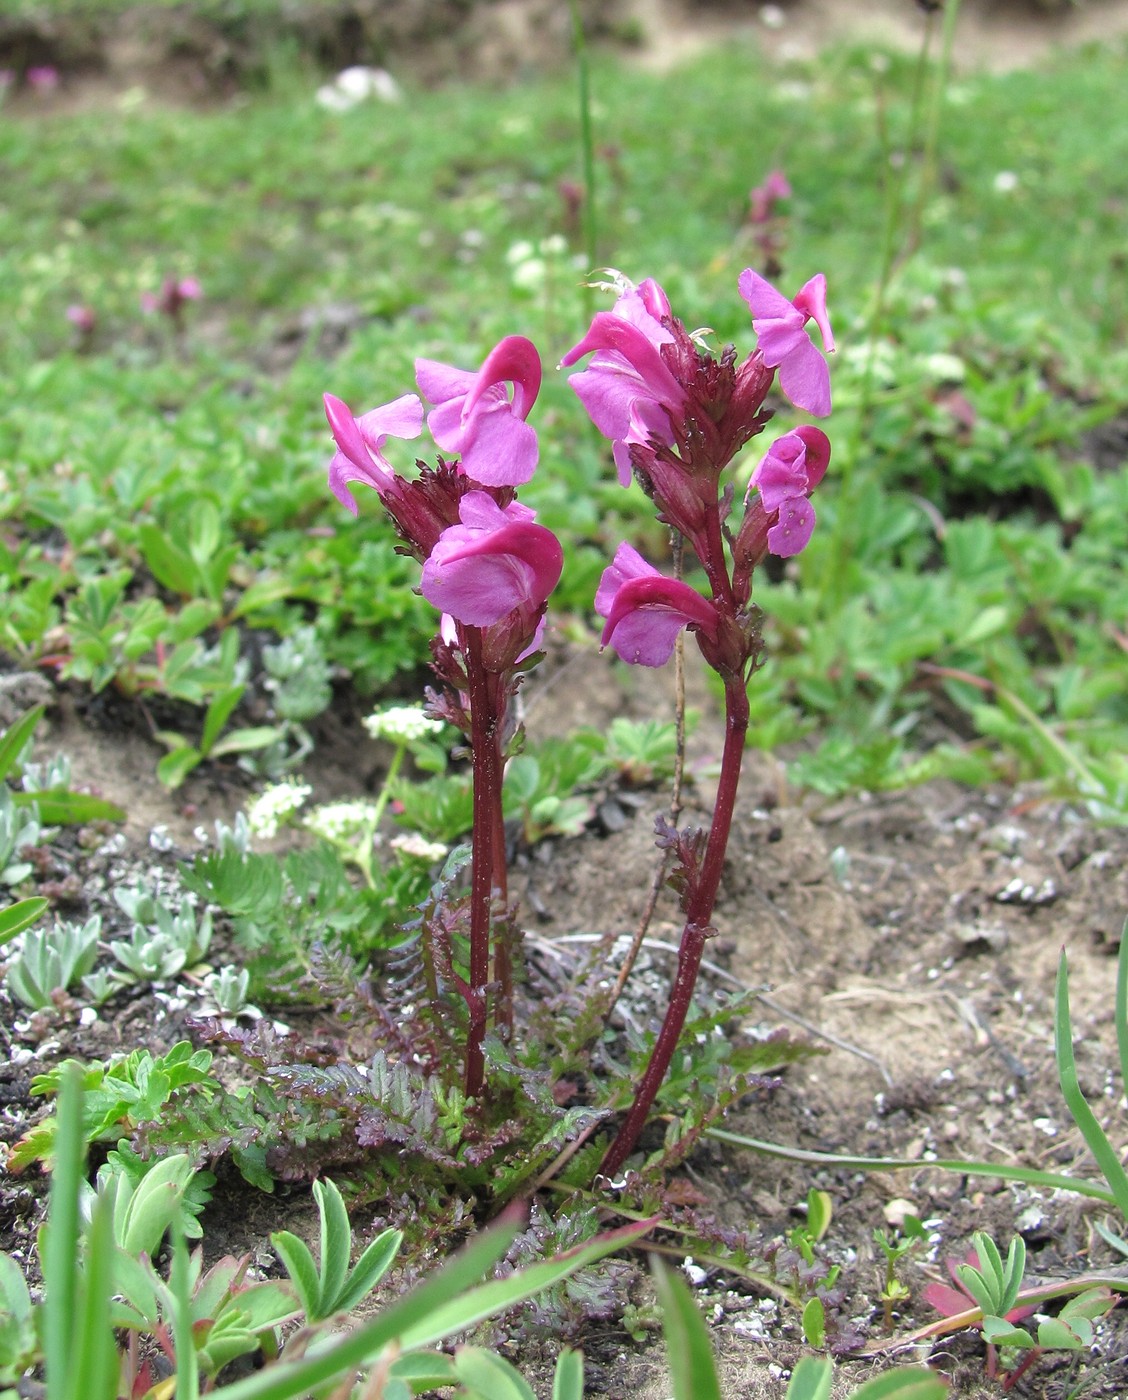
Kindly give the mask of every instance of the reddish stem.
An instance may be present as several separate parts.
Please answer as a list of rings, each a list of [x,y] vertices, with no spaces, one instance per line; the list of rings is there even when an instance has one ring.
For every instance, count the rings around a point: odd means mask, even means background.
[[[504,728],[506,703],[503,696],[498,703],[499,712],[495,739],[498,792],[493,814],[492,833],[493,852],[492,883],[493,914],[498,932],[494,942],[494,980],[498,987],[495,1005],[495,1022],[507,1040],[511,1040],[513,1031],[513,970],[510,940],[512,929],[506,921],[508,910],[508,891],[505,825],[501,798],[504,774],[504,760],[501,750],[501,734]]]
[[[481,629],[468,626],[463,629],[465,658],[471,708],[471,741],[473,765],[473,810],[469,987],[466,997],[469,1011],[465,1072],[465,1092],[468,1097],[480,1098],[484,1080],[484,1059],[482,1047],[487,1025],[487,986],[489,981],[490,937],[494,879],[495,835],[501,809],[500,730],[495,680],[483,667]]]
[[[599,1171],[605,1176],[614,1179],[634,1148],[671,1061],[690,1006],[721,877],[734,809],[749,718],[747,692],[742,676],[725,678],[725,706],[726,728],[719,783],[713,819],[702,863],[686,905],[686,921],[679,948],[678,964],[665,1019],[632,1104],[618,1134],[605,1155]]]

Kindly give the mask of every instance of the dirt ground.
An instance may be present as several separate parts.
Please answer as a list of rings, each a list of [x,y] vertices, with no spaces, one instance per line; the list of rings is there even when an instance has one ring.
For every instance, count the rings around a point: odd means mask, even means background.
[[[919,1292],[978,1227],[1027,1239],[1030,1280],[1064,1277],[1117,1262],[1091,1228],[1104,1212],[1082,1199],[927,1169],[925,1155],[979,1158],[1093,1177],[1096,1171],[1062,1103],[1053,1062],[1052,997],[1059,950],[1068,949],[1079,1068],[1083,1085],[1118,1148],[1128,1143],[1128,1119],[1114,1075],[1114,958],[1128,905],[1128,831],[1098,827],[1077,810],[1032,790],[968,790],[949,783],[828,803],[789,790],[778,760],[754,753],[748,760],[709,956],[721,983],[765,990],[757,1032],[787,1026],[830,1052],[786,1073],[781,1088],[730,1118],[731,1130],[786,1146],[837,1153],[922,1159],[920,1169],[873,1175],[790,1164],[714,1142],[695,1152],[683,1173],[725,1224],[776,1238],[795,1225],[810,1185],[829,1191],[834,1205],[828,1257],[843,1264],[848,1300],[843,1311],[871,1344],[879,1340],[879,1262],[873,1236],[893,1202],[906,1200],[933,1232],[933,1248],[902,1272],[913,1293],[896,1330],[934,1320]],[[92,782],[131,812],[124,834],[85,858],[83,909],[122,924],[110,893],[140,866],[168,871],[175,856],[199,848],[192,828],[212,815],[231,817],[243,794],[220,774],[199,777],[177,800],[154,793],[151,747],[114,712],[88,708],[83,718],[65,696],[49,744],[72,754],[77,782]],[[533,947],[546,942],[565,963],[577,956],[584,934],[634,931],[654,867],[653,821],[665,798],[655,791],[623,829],[545,843],[518,859],[511,884]],[[42,1110],[28,1094],[30,1077],[71,1054],[104,1055],[146,1044],[156,1052],[182,1037],[193,991],[170,986],[116,997],[93,1024],[80,1024],[76,1013],[32,1019],[1,999],[3,1140],[13,1141]],[[802,1346],[800,1318],[716,1269],[697,1281],[730,1398],[779,1397]],[[667,714],[669,677],[627,669],[573,646],[555,652],[528,688],[528,722],[532,737],[627,715]],[[263,1249],[271,1229],[313,1226],[306,1194],[261,1196],[235,1181],[222,1190],[204,1223],[208,1254]],[[586,1338],[590,1396],[609,1400],[665,1400],[669,1389],[661,1348],[603,1325]],[[1087,1398],[1128,1395],[1128,1337],[1115,1320],[1105,1324],[1098,1351],[1079,1362],[1042,1361],[1012,1393],[1022,1398],[1063,1395],[1082,1381]],[[672,895],[659,905],[631,996],[638,1015],[659,1015],[681,925]],[[319,798],[339,792],[375,759],[346,705],[309,770]],[[686,822],[707,821],[720,726],[707,714],[691,740]],[[28,1253],[43,1183],[0,1178],[0,1238]],[[979,1343],[971,1335],[946,1340],[933,1357],[962,1397],[986,1396]],[[857,1382],[877,1363],[855,1358],[842,1371]]]
[[[351,64],[381,64],[399,78],[428,83],[452,79],[503,82],[570,63],[572,36],[569,7],[553,0],[321,0],[316,4],[296,5],[267,20],[237,13],[226,23],[199,17],[190,5],[146,11],[143,4],[118,15],[82,16],[47,5],[35,12],[0,16],[0,68],[20,73],[34,65],[56,65],[63,81],[56,93],[24,92],[18,84],[8,99],[12,109],[38,111],[96,106],[108,92],[147,92],[166,100],[192,103],[232,97],[245,85],[266,79],[280,46],[330,72]],[[813,58],[829,44],[847,42],[919,51],[926,28],[931,23],[935,52],[940,21],[930,0],[782,0],[580,0],[587,35],[593,45],[662,72],[704,49],[748,36],[768,63]],[[1128,33],[1128,0],[963,0],[955,32],[954,59],[958,71],[1003,70],[1031,65],[1056,48],[1111,42]]]

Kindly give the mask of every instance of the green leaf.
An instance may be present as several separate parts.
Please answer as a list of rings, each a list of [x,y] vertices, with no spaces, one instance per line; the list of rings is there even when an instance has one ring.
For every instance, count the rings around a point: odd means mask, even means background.
[[[230,716],[241,700],[246,688],[244,684],[236,684],[223,689],[214,696],[207,708],[199,746],[200,752],[206,756],[210,754],[219,735]]]
[[[662,1320],[675,1400],[721,1400],[721,1394],[707,1328],[688,1288],[683,1281],[656,1256],[651,1256],[651,1267],[662,1312]]]
[[[289,1231],[279,1231],[270,1235],[271,1243],[297,1290],[307,1321],[320,1320],[323,1315],[320,1310],[320,1283],[316,1263],[310,1250],[304,1241]]]
[[[247,752],[267,747],[282,737],[283,729],[277,726],[262,726],[233,730],[213,745],[209,756],[218,757],[231,753]]]
[[[426,1351],[410,1353],[395,1360],[389,1371],[389,1377],[408,1383],[413,1394],[455,1385],[457,1381],[453,1358],[443,1352]]]
[[[196,749],[187,746],[174,749],[160,760],[157,766],[157,775],[160,782],[171,790],[181,785],[190,772],[203,761],[203,757]]]
[[[813,1240],[818,1241],[823,1239],[831,1223],[833,1204],[830,1193],[812,1187],[808,1192],[807,1201],[808,1210],[807,1221],[807,1231]]]
[[[352,1234],[346,1208],[339,1190],[330,1179],[314,1182],[313,1193],[318,1206],[320,1221],[319,1309],[321,1317],[326,1317],[338,1310],[338,1297],[342,1292],[349,1270]]]
[[[830,1400],[833,1383],[833,1367],[829,1360],[810,1357],[803,1357],[794,1368],[786,1394],[786,1400]]]
[[[866,1381],[850,1395],[849,1400],[944,1400],[948,1393],[948,1383],[924,1366],[898,1368]]]
[[[68,1367],[73,1378],[74,1343],[81,1277],[80,1268],[79,1194],[85,1158],[83,1068],[77,1061],[66,1061],[61,1068],[61,1083],[56,1122],[54,1167],[52,1172],[47,1227],[41,1248],[45,1294],[43,1309],[43,1339],[49,1400],[65,1396],[69,1388]]]
[[[536,1400],[535,1394],[513,1366],[495,1353],[481,1347],[464,1346],[457,1349],[455,1356],[455,1369],[460,1381],[484,1400]]]
[[[956,1271],[960,1281],[973,1298],[978,1306],[986,1316],[995,1313],[998,1300],[998,1294],[983,1277],[979,1270],[970,1265],[962,1264],[957,1266]]]
[[[45,705],[38,705],[23,713],[0,736],[0,782],[11,774],[45,711]]]
[[[269,606],[290,596],[298,591],[292,581],[281,575],[274,575],[257,580],[244,591],[229,615],[232,620],[237,619],[257,610]]]
[[[81,1304],[74,1319],[74,1341],[67,1353],[68,1370],[66,1392],[71,1400],[88,1400],[92,1397],[109,1397],[115,1394],[119,1365],[111,1318],[111,1302],[114,1291],[114,1264],[115,1258],[113,1202],[107,1193],[95,1201],[77,1292]],[[78,1257],[71,1261],[71,1267],[78,1270]]]
[[[1002,1317],[987,1315],[982,1320],[982,1333],[985,1340],[997,1346],[1032,1348],[1035,1344],[1033,1337],[1024,1329],[1015,1326]]]
[[[404,1237],[400,1230],[386,1229],[373,1239],[356,1263],[336,1302],[335,1311],[351,1311],[376,1285],[391,1266],[398,1254]]]
[[[15,902],[0,912],[0,947],[10,941],[40,918],[50,903],[46,898],[37,896]]]
[[[812,1348],[823,1349],[826,1344],[825,1306],[817,1296],[809,1298],[802,1311],[802,1326],[805,1340]]]
[[[41,822],[45,825],[79,825],[98,820],[118,822],[124,821],[127,815],[124,809],[104,799],[88,794],[59,789],[52,789],[32,792],[15,792],[11,795],[16,805],[29,806],[33,804],[37,806]]]
[[[184,598],[191,598],[198,590],[200,581],[197,567],[191,556],[172,542],[163,529],[152,522],[144,522],[138,528],[138,543],[148,567],[157,581],[172,592]]]
[[[1060,1317],[1047,1319],[1038,1325],[1038,1346],[1046,1350],[1079,1350],[1090,1345],[1093,1338],[1093,1326],[1086,1318],[1078,1318],[1072,1325]]]
[[[584,1358],[581,1352],[566,1347],[559,1355],[555,1369],[552,1400],[583,1400],[584,1388]]]

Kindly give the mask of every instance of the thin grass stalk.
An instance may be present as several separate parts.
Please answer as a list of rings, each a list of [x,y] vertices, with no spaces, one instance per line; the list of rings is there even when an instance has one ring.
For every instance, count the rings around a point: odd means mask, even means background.
[[[1121,1074],[1121,1088],[1124,1093],[1128,1093],[1128,920],[1126,920],[1121,936],[1118,955],[1116,1000],[1115,1005],[1115,1019]]]
[[[1069,1002],[1067,956],[1063,948],[1059,965],[1055,998],[1055,1051],[1062,1093],[1070,1113],[1081,1132],[1109,1187],[1123,1218],[1128,1222],[1128,1178],[1116,1152],[1088,1104],[1080,1087],[1073,1050]]]
[[[1025,1167],[974,1160],[865,1157],[824,1153],[781,1145],[716,1128],[706,1129],[706,1136],[776,1158],[811,1165],[855,1171],[875,1171],[936,1169],[966,1175],[1022,1182],[1047,1188],[1068,1191],[1113,1205],[1117,1203],[1113,1191],[1087,1180]]]
[[[58,1117],[43,1261],[45,1297],[43,1324],[47,1400],[68,1400],[71,1388],[67,1373],[72,1364],[79,1271],[79,1191],[85,1157],[83,1070],[76,1061],[65,1065],[58,1100]]]
[[[584,186],[583,225],[586,255],[589,274],[598,266],[598,222],[596,206],[596,186],[593,127],[591,109],[590,76],[585,33],[578,0],[569,0],[577,68],[581,148]],[[594,288],[585,280],[582,292],[584,300],[584,315],[590,320],[594,307]]]

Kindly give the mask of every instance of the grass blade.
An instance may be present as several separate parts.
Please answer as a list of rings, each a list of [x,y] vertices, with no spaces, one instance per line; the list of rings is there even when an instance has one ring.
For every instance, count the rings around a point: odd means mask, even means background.
[[[64,1065],[58,1101],[54,1167],[52,1173],[49,1210],[44,1247],[43,1267],[45,1295],[43,1331],[47,1400],[66,1400],[69,1390],[66,1371],[72,1361],[75,1310],[79,1277],[79,1189],[85,1157],[82,1067],[72,1060]]]
[[[1115,1018],[1121,1075],[1121,1087],[1128,1094],[1128,918],[1122,931],[1118,956],[1115,1010]]]
[[[706,1129],[705,1136],[785,1160],[857,1171],[872,1171],[937,1169],[967,1175],[1017,1181],[1053,1189],[1064,1190],[1112,1204],[1118,1204],[1117,1196],[1106,1187],[1086,1180],[1019,1166],[963,1159],[937,1159],[875,1158],[822,1153],[784,1146],[719,1129]]]
[[[1068,988],[1068,963],[1064,948],[1059,963],[1055,1002],[1055,1050],[1062,1093],[1070,1113],[1081,1132],[1111,1191],[1113,1200],[1124,1218],[1128,1221],[1128,1178],[1116,1153],[1083,1095],[1078,1079],[1073,1049]]]
[[[666,1341],[673,1388],[674,1400],[721,1400],[721,1394],[707,1328],[688,1288],[657,1256],[651,1256],[651,1266],[662,1311],[662,1324]]]
[[[552,1400],[583,1400],[584,1374],[584,1358],[581,1352],[566,1347],[558,1356],[554,1377]]]
[[[649,1218],[642,1223],[625,1227],[596,1236],[585,1244],[544,1262],[528,1266],[503,1279],[490,1281],[438,1308],[423,1321],[400,1334],[402,1349],[433,1345],[527,1299],[543,1289],[566,1278],[579,1269],[637,1241],[654,1228],[657,1219]]]
[[[0,912],[0,946],[4,945],[38,920],[47,908],[49,901],[42,897],[32,897],[15,902]]]
[[[0,781],[5,780],[13,770],[45,711],[45,705],[38,705],[27,711],[16,719],[0,736]]]
[[[808,1356],[802,1358],[795,1367],[786,1394],[786,1400],[830,1400],[833,1383],[833,1370],[831,1361]]]
[[[948,1394],[948,1383],[925,1366],[899,1368],[870,1379],[852,1393],[851,1400],[943,1400]]]
[[[116,1400],[119,1368],[118,1358],[111,1321],[111,1301],[113,1297],[115,1256],[113,1201],[107,1193],[100,1193],[95,1202],[87,1239],[85,1267],[79,1292],[74,1355],[68,1354],[69,1393],[73,1400]]]

